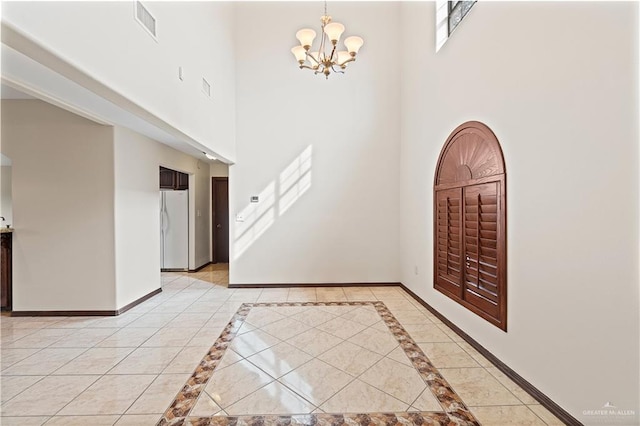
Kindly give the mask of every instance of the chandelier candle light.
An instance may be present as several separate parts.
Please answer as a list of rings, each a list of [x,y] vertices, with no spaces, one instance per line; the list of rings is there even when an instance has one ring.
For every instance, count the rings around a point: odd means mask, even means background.
[[[301,45],[291,49],[299,64],[300,69],[310,69],[316,74],[323,73],[327,79],[331,72],[338,73],[343,73],[348,63],[355,61],[357,53],[362,46],[364,42],[362,38],[357,36],[352,36],[345,39],[344,43],[347,50],[343,51],[336,51],[338,43],[342,34],[345,30],[344,25],[336,22],[332,22],[332,18],[327,13],[327,6],[325,0],[325,9],[324,14],[321,18],[321,39],[318,51],[310,51],[314,40],[316,36],[316,32],[312,29],[301,29],[295,34]],[[330,52],[326,53],[326,48],[330,48]]]

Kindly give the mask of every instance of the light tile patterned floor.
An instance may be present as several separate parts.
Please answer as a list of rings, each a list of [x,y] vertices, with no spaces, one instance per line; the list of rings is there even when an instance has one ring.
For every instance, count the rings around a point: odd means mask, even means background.
[[[442,406],[379,314],[387,309],[436,368],[482,425],[554,425],[563,424],[402,290],[396,287],[252,289],[227,289],[228,271],[215,264],[195,274],[163,273],[163,292],[119,317],[1,317],[0,390],[1,425],[156,425],[172,404],[212,346],[245,302],[246,320],[238,321],[221,359],[202,388],[189,415],[193,416],[262,415],[273,413],[302,414],[386,412],[444,412]],[[356,305],[283,306],[281,302],[384,302],[377,307],[372,303]],[[277,303],[274,307],[254,304]]]

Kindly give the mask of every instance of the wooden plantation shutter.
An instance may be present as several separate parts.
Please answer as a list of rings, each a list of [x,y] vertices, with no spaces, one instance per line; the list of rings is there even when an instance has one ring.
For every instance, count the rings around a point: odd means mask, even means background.
[[[437,216],[436,229],[437,235],[436,258],[436,280],[440,288],[444,291],[460,297],[462,296],[462,287],[461,283],[462,271],[462,228],[461,224],[462,216],[462,193],[460,188],[445,190],[437,192]]]
[[[439,158],[434,187],[434,287],[490,322],[506,331],[506,196],[505,191],[506,175],[501,148],[495,136],[487,126],[478,122],[468,122],[458,127],[447,140]]]
[[[498,193],[499,183],[494,182],[488,184],[476,185],[464,188],[465,196],[465,224],[465,300],[472,304],[493,317],[499,318],[498,262],[497,249],[498,245],[497,234]]]

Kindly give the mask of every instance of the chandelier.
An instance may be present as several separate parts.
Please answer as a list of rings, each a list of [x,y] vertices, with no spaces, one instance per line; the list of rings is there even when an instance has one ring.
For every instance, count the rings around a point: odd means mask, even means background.
[[[332,22],[332,18],[327,13],[327,5],[325,0],[324,7],[324,14],[321,18],[321,36],[319,49],[316,51],[310,51],[317,33],[312,29],[301,29],[296,33],[296,37],[299,41],[300,45],[293,48],[291,50],[299,64],[300,69],[308,69],[314,71],[314,74],[324,74],[327,80],[331,72],[338,73],[343,73],[348,63],[355,61],[358,50],[360,49],[364,42],[362,38],[357,36],[352,36],[345,39],[344,44],[347,50],[341,50],[337,51],[337,44],[342,34],[345,30],[344,25],[336,22]]]

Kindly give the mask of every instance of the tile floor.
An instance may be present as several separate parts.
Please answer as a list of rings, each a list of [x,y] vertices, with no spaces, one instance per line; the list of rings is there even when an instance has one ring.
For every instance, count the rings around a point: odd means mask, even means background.
[[[273,415],[300,423],[336,421],[361,422],[365,413],[376,422],[376,413],[385,412],[383,422],[394,416],[403,423],[446,424],[450,419],[476,421],[484,425],[556,425],[563,424],[401,289],[394,287],[260,289],[227,289],[228,272],[214,264],[195,274],[163,273],[163,292],[119,317],[1,317],[0,425],[98,425],[229,424],[228,416],[257,416],[268,423]]]

